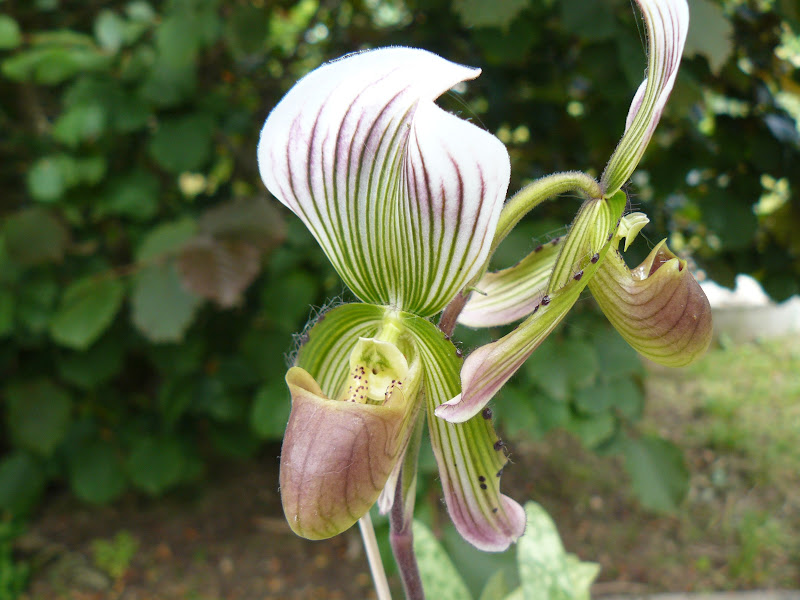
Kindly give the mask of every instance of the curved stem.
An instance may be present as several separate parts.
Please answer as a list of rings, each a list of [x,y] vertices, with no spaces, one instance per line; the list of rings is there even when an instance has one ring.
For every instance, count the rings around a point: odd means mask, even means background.
[[[578,190],[582,191],[591,198],[601,198],[603,194],[601,187],[595,179],[584,173],[576,171],[569,171],[550,175],[537,180],[523,188],[507,201],[501,213],[495,233],[490,252],[490,257],[502,241],[527,213],[545,200],[561,193]]]
[[[367,512],[359,521],[359,526],[371,572],[377,595],[378,600],[391,600],[391,594],[389,588],[388,582],[380,555],[374,530],[369,512]]]
[[[395,497],[390,514],[390,542],[402,581],[407,600],[424,600],[425,596],[413,546],[412,519],[407,519],[404,504],[404,495],[402,489],[403,474],[401,470],[395,493]],[[405,470],[405,464],[402,469]]]

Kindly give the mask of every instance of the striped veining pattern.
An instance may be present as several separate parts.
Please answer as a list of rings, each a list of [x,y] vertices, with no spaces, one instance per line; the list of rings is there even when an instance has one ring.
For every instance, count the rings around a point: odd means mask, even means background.
[[[480,71],[449,62],[426,51],[403,48],[389,48],[352,55],[320,67],[298,82],[271,113],[263,128],[258,152],[260,172],[269,190],[305,222],[347,285],[362,301],[388,306],[427,316],[437,313],[474,276],[488,255],[492,236],[507,189],[510,168],[507,150],[493,135],[436,107],[433,100],[458,82],[476,77]]]

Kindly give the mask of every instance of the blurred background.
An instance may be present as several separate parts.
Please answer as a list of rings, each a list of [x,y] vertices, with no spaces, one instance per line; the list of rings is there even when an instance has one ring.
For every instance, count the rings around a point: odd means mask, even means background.
[[[644,74],[644,26],[631,0],[303,0],[299,2],[260,0],[1,0],[0,16],[0,599],[223,599],[372,597],[370,580],[357,532],[314,544],[293,536],[283,521],[277,487],[277,457],[290,406],[283,378],[294,335],[326,302],[351,298],[307,231],[262,186],[255,161],[258,133],[269,111],[298,78],[324,61],[355,50],[388,45],[418,46],[484,70],[480,78],[441,97],[440,105],[498,135],[512,153],[512,191],[552,171],[578,169],[599,175],[621,134],[630,101]],[[771,310],[800,291],[800,5],[794,0],[690,0],[692,20],[682,68],[659,129],[628,189],[632,206],[652,219],[627,256],[635,266],[661,238],[694,263],[699,276],[731,288],[738,273],[754,277],[759,311],[739,307],[729,321],[751,320],[745,331],[722,329],[709,356],[686,370],[666,370],[642,363],[585,298],[493,405],[496,423],[512,451],[504,490],[520,501],[536,499],[553,515],[568,550],[603,566],[594,593],[795,587],[800,577],[800,353],[795,311],[764,328]],[[514,563],[513,552],[484,556],[459,541],[443,509],[432,454],[424,451],[417,513],[439,536],[476,596],[491,573]],[[495,265],[508,266],[542,243],[564,232],[580,203],[566,196],[536,209],[499,248]],[[465,351],[504,333],[457,331]],[[379,537],[387,525],[376,515]]]

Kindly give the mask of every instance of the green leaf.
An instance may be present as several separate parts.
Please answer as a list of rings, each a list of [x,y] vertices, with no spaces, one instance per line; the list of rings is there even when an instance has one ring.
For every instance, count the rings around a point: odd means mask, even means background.
[[[45,457],[50,456],[65,436],[70,422],[72,409],[72,400],[66,391],[46,379],[41,379],[35,381],[11,384],[6,388],[7,410],[7,422],[10,436],[15,445]]]
[[[308,315],[310,306],[314,301],[319,291],[317,282],[309,275],[301,271],[295,271],[277,281],[271,280],[266,283],[263,298],[263,311],[272,318],[277,326],[287,330],[294,330]]]
[[[41,202],[51,203],[59,199],[63,194],[67,187],[65,175],[60,167],[53,157],[45,157],[37,161],[28,172],[27,177],[27,182],[28,190],[32,197]]]
[[[466,585],[455,568],[452,562],[432,532],[422,522],[414,520],[413,525],[413,545],[419,568],[423,586],[426,597],[442,600],[468,600],[472,597]]]
[[[46,476],[40,463],[32,456],[24,452],[15,452],[5,455],[0,463],[0,511],[7,511],[13,515],[25,514],[30,511],[40,498],[44,489],[46,481]]]
[[[2,233],[5,240],[5,247],[11,259],[25,265],[34,265],[61,261],[69,240],[69,232],[61,222],[51,211],[40,207],[34,207],[14,213],[7,217],[2,229]]]
[[[90,276],[70,284],[65,290],[59,307],[53,317],[50,327],[51,336],[60,345],[79,350],[84,350],[94,343],[111,324],[121,306],[125,292],[123,284],[116,277]]]
[[[250,427],[261,439],[272,439],[276,440],[282,437],[287,425],[291,408],[291,401],[287,387],[283,380],[278,380],[267,383],[259,388],[253,401],[250,414]]]
[[[158,211],[160,187],[158,178],[148,171],[137,168],[110,181],[106,192],[102,194],[101,201],[95,208],[94,214],[98,217],[103,217],[110,214],[126,217],[139,221],[146,221],[154,217]]]
[[[0,50],[8,50],[17,47],[22,41],[21,31],[16,21],[11,17],[7,15],[0,15]]]
[[[210,156],[214,126],[214,121],[211,115],[206,113],[196,113],[178,117],[166,118],[160,123],[156,132],[150,140],[149,151],[152,157],[166,170],[175,173],[197,170],[204,166]],[[182,35],[186,35],[185,28],[182,24]]]
[[[632,420],[640,417],[643,406],[644,398],[642,390],[631,377],[620,377],[610,380],[603,378],[594,385],[577,391],[574,398],[575,405],[580,412],[588,416],[601,414],[611,409],[619,410],[623,415]]]
[[[119,497],[126,489],[127,481],[122,462],[111,445],[100,441],[94,441],[77,447],[70,454],[68,469],[68,474],[70,486],[73,492],[80,499],[93,504],[104,504],[112,501]]]
[[[701,54],[707,58],[711,71],[718,74],[734,51],[733,38],[734,29],[732,23],[725,15],[722,6],[709,0],[689,0],[692,25],[689,29],[684,50],[686,56]]]
[[[123,340],[117,335],[110,334],[105,336],[84,351],[65,352],[58,356],[57,367],[60,378],[73,385],[87,390],[100,386],[119,374],[122,369],[124,354]]]
[[[505,29],[509,26],[516,16],[529,6],[531,0],[495,0],[489,3],[482,0],[453,0],[452,8],[459,16],[463,24],[467,27],[496,27]]]
[[[523,593],[525,600],[589,600],[590,584],[596,577],[600,569],[600,565],[593,563],[584,563],[565,551],[553,520],[540,505],[534,502],[527,502],[525,506],[527,518],[527,525],[525,533],[518,542],[518,564]]]
[[[106,113],[104,107],[98,102],[76,105],[60,115],[53,128],[53,137],[58,141],[73,149],[84,140],[95,140],[102,134],[106,126]]]
[[[183,480],[183,472],[187,462],[185,452],[179,441],[173,438],[158,438],[149,437],[139,439],[135,442],[127,462],[127,467],[132,483],[138,488],[152,495],[158,495]]]
[[[126,24],[124,19],[113,11],[109,10],[103,10],[99,14],[94,23],[94,33],[101,48],[113,54],[117,52],[123,44],[125,37]]]
[[[509,581],[511,579],[510,575],[506,569],[500,569],[493,574],[487,581],[478,600],[506,600],[512,592]]]
[[[228,45],[236,54],[241,55],[253,54],[263,50],[267,39],[269,18],[269,13],[258,7],[249,5],[241,5],[235,7],[230,17],[226,20],[225,29],[225,38]]]
[[[633,489],[643,506],[656,511],[668,512],[675,511],[687,493],[689,484],[689,475],[681,450],[670,441],[655,436],[645,436],[636,439],[627,437],[623,442],[622,449],[625,460],[625,467],[631,477]]]
[[[184,247],[189,240],[193,238],[197,231],[197,222],[189,216],[173,222],[163,223],[154,228],[148,233],[140,244],[136,252],[136,262],[144,262],[155,258],[177,253]]]
[[[14,311],[15,299],[13,294],[9,290],[0,289],[0,339],[4,338],[12,333],[14,328]]]
[[[609,0],[602,0],[590,2],[583,0],[562,0],[559,4],[561,11],[561,17],[564,29],[569,32],[589,41],[598,41],[612,38],[615,34],[617,27],[612,4]]]
[[[559,340],[552,338],[545,341],[527,362],[525,366],[526,373],[530,378],[535,383],[551,397],[558,400],[565,400],[570,396],[570,392],[591,385],[594,381],[598,371],[598,359],[593,346],[585,341],[573,339]]]
[[[587,448],[594,448],[601,444],[610,438],[616,430],[614,418],[608,411],[588,417],[584,417],[579,415],[572,415],[565,425],[566,429],[576,435]]]
[[[17,319],[22,324],[32,333],[37,334],[45,332],[49,324],[52,312],[60,289],[57,283],[50,275],[40,274],[39,276],[29,279],[26,285],[19,290],[17,304]]]
[[[155,264],[147,266],[136,276],[131,298],[133,323],[141,333],[151,341],[158,343],[181,341],[193,320],[202,300],[186,291],[182,285],[180,277],[173,263],[169,262],[164,264]]]

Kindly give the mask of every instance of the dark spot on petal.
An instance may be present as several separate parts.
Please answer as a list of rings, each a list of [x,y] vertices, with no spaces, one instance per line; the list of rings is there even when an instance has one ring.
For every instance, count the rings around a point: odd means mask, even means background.
[[[542,297],[541,304],[545,306],[547,306],[550,302],[551,300],[548,294]]]
[[[502,468],[496,473],[496,477],[501,477],[503,473],[503,468]]]
[[[591,261],[594,264],[598,262],[599,258],[599,253],[596,253],[592,256]]]
[[[534,252],[539,252],[543,249],[543,245],[538,245],[534,250]]]
[[[573,276],[573,279],[577,281],[578,281],[582,278],[583,274],[583,270],[581,270]]]
[[[496,507],[492,509],[493,514],[494,513],[497,513],[498,511],[498,507],[497,509]]]
[[[501,450],[505,445],[503,441],[501,440],[497,440],[494,444],[493,446],[495,450]]]
[[[608,241],[612,241],[611,240],[613,236],[613,232],[610,232],[607,239]]]
[[[463,357],[463,353],[460,349],[456,348],[455,352],[457,357],[459,358]]]
[[[481,483],[480,486],[481,489],[485,490],[487,489],[487,485],[485,483]]]
[[[482,414],[483,418],[487,420],[491,419],[493,414],[491,408],[487,407],[483,409]]]
[[[479,482],[485,482],[486,480],[486,478],[482,475],[481,474],[478,478]]]
[[[559,237],[557,237],[552,240],[551,241],[552,244],[555,245],[562,239]]]

